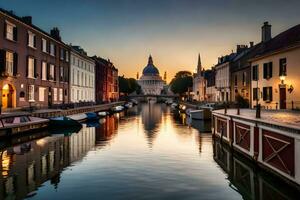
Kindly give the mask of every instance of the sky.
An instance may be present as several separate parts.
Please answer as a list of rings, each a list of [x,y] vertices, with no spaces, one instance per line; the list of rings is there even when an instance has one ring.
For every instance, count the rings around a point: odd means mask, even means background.
[[[247,44],[251,41],[257,43],[261,41],[261,25],[267,20],[272,26],[272,35],[274,36],[287,29],[300,23],[300,0],[294,0],[209,0],[205,1],[201,0],[50,0],[0,0],[0,7],[8,10],[12,10],[19,16],[32,15],[33,23],[48,32],[53,27],[59,27],[64,42],[79,45],[85,49],[90,56],[96,55],[111,60],[119,70],[119,74],[135,78],[137,73],[141,74],[143,69],[147,64],[149,53],[153,58],[154,64],[160,71],[161,76],[166,71],[169,82],[177,71],[184,70],[195,71],[197,64],[198,55],[200,52],[203,68],[208,69],[216,63],[218,57],[236,51],[236,44]]]

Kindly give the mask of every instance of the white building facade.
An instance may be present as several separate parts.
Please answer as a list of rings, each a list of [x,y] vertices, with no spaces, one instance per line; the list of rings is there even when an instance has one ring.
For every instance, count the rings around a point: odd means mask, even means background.
[[[70,102],[74,103],[85,102],[95,102],[95,63],[93,59],[89,58],[84,50],[78,46],[72,46],[71,50],[70,77]]]

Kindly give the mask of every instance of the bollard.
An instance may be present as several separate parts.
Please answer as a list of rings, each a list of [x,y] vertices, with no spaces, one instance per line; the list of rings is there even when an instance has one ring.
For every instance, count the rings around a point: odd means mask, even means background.
[[[224,103],[224,114],[227,114],[227,105],[228,104]]]
[[[256,109],[256,118],[261,118],[261,105],[259,104],[257,104]]]
[[[238,105],[237,111],[237,115],[240,115],[240,107]]]
[[[292,110],[294,110],[294,101],[291,102],[292,106]]]
[[[278,102],[276,102],[276,110],[278,110]]]

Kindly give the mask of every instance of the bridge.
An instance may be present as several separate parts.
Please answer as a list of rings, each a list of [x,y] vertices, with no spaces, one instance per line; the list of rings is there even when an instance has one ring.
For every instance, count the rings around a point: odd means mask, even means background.
[[[148,94],[146,95],[133,95],[127,96],[131,99],[136,99],[140,101],[145,101],[154,100],[158,101],[162,100],[165,101],[167,99],[175,99],[179,98],[179,95],[170,95],[166,94],[156,95],[152,94]]]

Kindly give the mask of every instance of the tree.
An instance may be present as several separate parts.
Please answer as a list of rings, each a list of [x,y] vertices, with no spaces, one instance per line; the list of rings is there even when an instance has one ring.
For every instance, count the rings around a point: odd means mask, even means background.
[[[133,78],[126,78],[123,76],[119,76],[119,90],[120,92],[125,94],[127,95],[131,93],[135,92],[139,93],[140,91],[140,87],[136,80]]]
[[[185,71],[178,71],[175,76],[172,80],[170,84],[171,85],[171,89],[173,93],[181,95],[189,91],[189,87],[190,89],[193,85],[193,78],[191,72]]]

